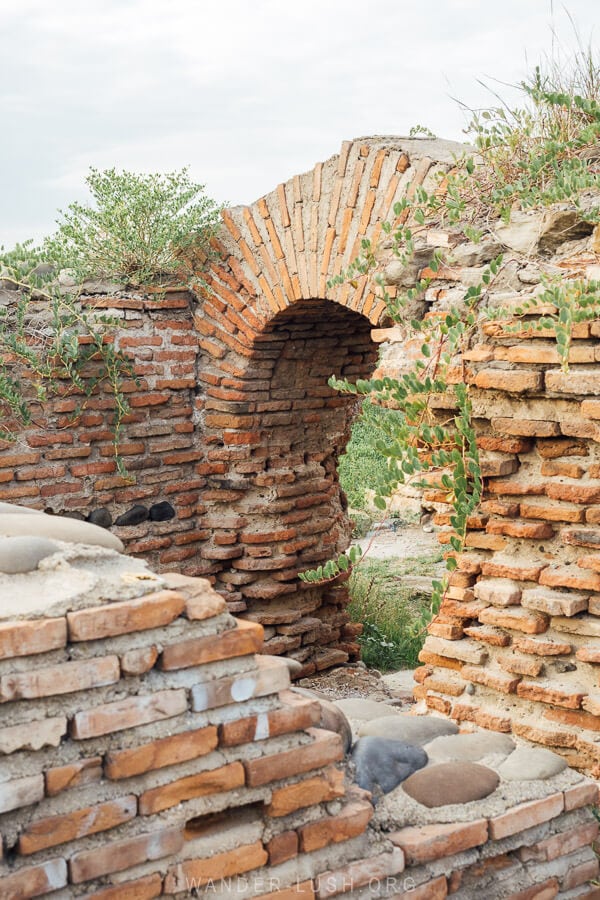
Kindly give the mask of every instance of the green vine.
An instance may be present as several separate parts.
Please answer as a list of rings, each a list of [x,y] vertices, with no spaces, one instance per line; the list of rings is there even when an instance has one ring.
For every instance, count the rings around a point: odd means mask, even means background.
[[[345,393],[367,396],[373,405],[390,411],[375,423],[373,445],[387,463],[375,491],[375,505],[384,511],[391,490],[405,481],[422,488],[437,487],[451,508],[447,577],[435,582],[432,603],[415,627],[424,631],[432,616],[438,612],[459,554],[465,549],[469,519],[476,513],[482,496],[482,477],[463,358],[485,315],[496,321],[502,333],[525,329],[552,332],[562,370],[568,371],[571,336],[575,323],[600,317],[600,283],[587,280],[547,279],[540,294],[513,309],[486,309],[489,289],[504,265],[500,255],[483,270],[478,284],[465,288],[463,296],[447,311],[414,317],[414,302],[422,300],[441,265],[452,265],[451,251],[432,250],[429,264],[411,288],[392,297],[381,274],[374,275],[391,319],[403,326],[407,339],[421,339],[421,355],[401,377],[350,382],[331,377],[328,384]],[[498,218],[507,223],[514,209],[540,208],[568,200],[586,222],[598,222],[600,214],[598,206],[582,206],[582,195],[600,191],[600,106],[596,98],[576,93],[576,78],[567,92],[546,81],[538,68],[531,82],[522,86],[530,105],[513,112],[503,106],[474,115],[471,126],[478,154],[463,156],[439,176],[439,185],[432,191],[421,186],[394,206],[394,221],[383,223],[382,230],[401,266],[409,266],[426,228],[444,226],[453,228],[457,236],[478,244]],[[364,238],[359,256],[331,284],[354,283],[358,276],[376,273],[381,247]],[[357,560],[349,556],[299,576],[308,582],[331,580]],[[444,417],[443,409],[453,405],[453,413]],[[446,403],[434,402],[444,394]]]

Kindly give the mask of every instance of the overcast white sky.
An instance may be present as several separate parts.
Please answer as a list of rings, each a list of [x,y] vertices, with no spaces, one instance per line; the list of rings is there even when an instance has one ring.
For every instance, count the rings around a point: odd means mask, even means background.
[[[417,123],[426,125],[439,136],[461,140],[464,117],[452,96],[476,107],[491,102],[476,81],[481,75],[516,83],[551,45],[551,23],[567,48],[574,43],[572,28],[562,6],[549,0],[341,0],[45,0],[0,0],[0,244],[10,245],[31,236],[37,239],[53,230],[57,209],[86,196],[84,181],[89,165],[145,171],[171,171],[186,165],[214,198],[234,204],[251,202],[287,178],[338,152],[342,140],[369,134],[405,134]],[[599,0],[566,0],[583,38],[592,38]]]

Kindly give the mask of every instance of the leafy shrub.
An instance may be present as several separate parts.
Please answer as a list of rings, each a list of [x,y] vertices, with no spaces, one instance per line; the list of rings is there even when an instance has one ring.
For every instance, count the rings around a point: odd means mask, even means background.
[[[186,168],[172,173],[146,175],[112,169],[101,171],[91,168],[86,183],[90,190],[94,206],[73,202],[61,216],[56,233],[45,242],[44,248],[47,254],[61,266],[73,270],[77,278],[122,278],[134,286],[150,282],[158,277],[185,274],[189,254],[204,253],[220,219],[220,207],[203,193],[205,187],[192,181]]]

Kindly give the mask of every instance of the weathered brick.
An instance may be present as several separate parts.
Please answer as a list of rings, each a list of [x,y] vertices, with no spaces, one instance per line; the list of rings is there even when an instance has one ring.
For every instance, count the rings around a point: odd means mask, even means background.
[[[585,474],[585,469],[581,466],[575,463],[569,462],[564,462],[553,460],[544,460],[541,466],[541,475],[549,477],[563,477],[579,479]]]
[[[481,684],[506,694],[515,693],[520,681],[520,677],[511,677],[488,669],[471,666],[464,666],[460,673],[462,677],[471,682]]]
[[[85,609],[67,614],[70,640],[75,641],[97,640],[128,633],[160,627],[169,624],[185,610],[185,599],[179,592],[166,590],[150,594],[136,599],[109,604],[104,606]]]
[[[398,847],[391,852],[350,863],[337,871],[328,871],[318,876],[316,880],[316,895],[321,900],[346,892],[351,884],[353,890],[357,890],[367,884],[385,883],[387,879],[399,874],[404,871],[405,863],[403,851]],[[431,895],[431,900],[435,899],[435,895]]]
[[[598,786],[596,782],[587,781],[583,784],[578,784],[564,790],[564,805],[565,811],[569,811],[589,805],[596,805],[598,801]]]
[[[600,484],[564,484],[553,482],[546,485],[546,495],[552,499],[562,500],[567,502],[583,504],[596,503],[600,501]]]
[[[162,894],[162,878],[160,874],[156,873],[132,881],[122,882],[113,887],[107,887],[86,895],[86,900],[152,900]]]
[[[217,882],[221,879],[227,879],[261,867],[267,863],[268,855],[261,842],[257,840],[254,844],[245,845],[229,851],[218,853],[211,857],[204,859],[194,859],[186,860],[168,870],[164,885],[164,891],[168,894],[188,891],[190,882],[199,887],[210,882]]]
[[[486,710],[473,704],[461,703],[456,702],[452,707],[450,716],[458,721],[466,721],[474,723],[482,728],[503,733],[510,733],[512,729],[512,724],[510,716],[501,716]]]
[[[511,607],[501,608],[487,607],[480,615],[480,621],[485,624],[507,628],[529,634],[544,633],[548,628],[548,618],[544,613],[530,612],[520,607]]]
[[[31,721],[18,725],[6,726],[0,730],[0,753],[9,754],[22,749],[38,750],[46,746],[58,747],[67,730],[67,720],[65,716],[56,716],[40,720]]]
[[[408,866],[417,865],[448,856],[485,844],[488,838],[488,827],[486,818],[466,823],[436,824],[417,826],[409,826],[391,833],[389,837],[393,844],[403,849]]]
[[[586,609],[588,605],[588,596],[571,592],[561,592],[542,587],[522,591],[521,604],[524,608],[536,610],[554,615],[572,616]]]
[[[515,674],[536,677],[540,675],[544,669],[544,662],[540,659],[518,655],[514,652],[497,658],[498,665],[504,670]]]
[[[424,650],[442,657],[446,657],[475,665],[480,665],[484,663],[488,655],[486,650],[478,647],[473,646],[472,642],[467,640],[455,641],[447,641],[443,639],[432,636],[427,636],[424,646]]]
[[[547,564],[525,561],[520,562],[507,556],[497,556],[491,561],[482,563],[481,567],[482,573],[486,576],[510,579],[518,581],[538,581],[541,573]]]
[[[207,726],[156,740],[130,749],[110,750],[105,759],[105,773],[108,778],[116,780],[130,777],[200,757],[215,749],[218,743],[217,728],[213,726]]]
[[[344,779],[344,772],[329,766],[321,774],[280,788],[275,788],[272,792],[271,801],[266,808],[266,815],[275,818],[288,815],[296,810],[343,797],[345,792]]]
[[[545,420],[533,420],[520,417],[511,418],[505,417],[492,417],[491,424],[494,431],[504,434],[526,437],[559,437],[561,433],[559,423]]]
[[[315,900],[315,896],[312,879],[304,882],[296,882],[290,886],[265,894],[260,895],[256,900],[298,900],[299,897],[305,900]]]
[[[263,643],[264,630],[260,624],[250,621],[238,620],[236,628],[214,635],[181,641],[177,643],[164,646],[159,663],[159,668],[166,671],[200,665],[215,661],[251,654],[260,651]]]
[[[526,370],[510,370],[489,368],[480,370],[475,377],[474,385],[479,388],[500,390],[513,393],[522,393],[528,391],[539,391],[543,389],[544,377],[541,372]]]
[[[75,810],[69,813],[38,820],[26,826],[19,836],[18,847],[19,853],[27,855],[73,840],[110,829],[133,819],[137,812],[137,799],[134,794],[123,797],[93,806]]]
[[[506,812],[494,817],[489,820],[489,836],[491,840],[499,840],[550,820],[561,814],[564,808],[564,801],[562,792],[540,799],[520,804]]]
[[[182,848],[184,841],[182,828],[174,827],[155,831],[118,841],[112,841],[103,846],[97,846],[92,849],[77,853],[70,858],[69,863],[70,880],[76,884],[98,878],[104,875],[125,870],[141,864],[175,854]]]
[[[477,597],[489,604],[502,607],[518,605],[520,601],[522,589],[518,582],[515,582],[508,579],[496,578],[495,579],[481,580],[475,585],[474,592]]]
[[[269,857],[269,866],[276,866],[298,855],[299,841],[298,833],[293,830],[289,830],[278,834],[271,838],[266,846]]]
[[[44,773],[45,781],[45,791],[47,796],[54,796],[64,790],[100,781],[102,777],[102,756],[91,757],[69,764],[50,768]]]
[[[248,742],[265,739],[311,727],[317,724],[320,718],[320,707],[318,703],[307,699],[293,706],[262,713],[222,724],[219,729],[221,746],[234,746]]]
[[[24,900],[49,894],[67,885],[67,862],[63,859],[59,858],[46,861],[34,866],[20,869],[12,874],[0,878],[0,895],[6,900]]]
[[[515,649],[527,654],[531,654],[541,656],[546,656],[569,655],[572,651],[572,645],[569,643],[548,639],[523,638],[519,637],[513,641]]]
[[[288,751],[244,762],[248,786],[253,787],[260,786],[278,780],[309,771],[342,759],[344,754],[342,740],[338,734],[318,729],[310,729],[309,732],[313,738],[313,742]]]
[[[183,689],[157,691],[152,694],[131,697],[124,700],[109,703],[76,713],[71,723],[71,736],[78,741],[126,729],[172,717],[186,711],[187,707],[186,691]]]
[[[541,574],[539,580],[540,584],[555,587],[563,587],[572,588],[578,591],[600,591],[600,573],[590,572],[570,566],[548,566]]]
[[[598,834],[598,823],[594,821],[580,824],[567,832],[560,832],[550,837],[537,842],[530,846],[520,848],[518,852],[519,859],[523,862],[533,861],[550,861],[571,853],[582,847],[591,845],[595,840]]]
[[[299,828],[300,848],[303,852],[312,852],[333,843],[343,842],[364,833],[374,811],[370,801],[358,801],[347,804],[339,814],[314,821]]]
[[[578,686],[570,688],[559,688],[549,682],[532,682],[522,681],[517,688],[517,695],[526,699],[550,704],[571,709],[577,709],[581,707],[581,703],[587,692],[584,687]]]
[[[272,657],[263,656],[256,659],[257,671],[241,675],[198,684],[192,688],[192,710],[198,712],[256,697],[272,694],[289,687],[290,683],[289,670],[284,660]]]
[[[32,655],[66,647],[67,640],[67,623],[65,617],[28,621],[12,621],[0,623],[0,659]]]
[[[243,786],[245,781],[244,767],[241,763],[236,761],[215,769],[188,776],[155,788],[150,789],[142,793],[139,799],[139,809],[140,815],[150,815],[175,806],[187,800],[224,792]]]
[[[586,511],[580,507],[555,504],[549,505],[522,503],[520,506],[520,513],[523,518],[542,519],[549,521],[579,523],[584,522]]]
[[[0,783],[0,813],[4,813],[42,800],[44,795],[44,779],[42,774],[23,777]]]
[[[89,689],[115,683],[120,679],[120,669],[118,656],[107,656],[72,662],[64,662],[59,665],[27,672],[2,676],[0,680],[0,701],[41,698]]]
[[[145,673],[151,669],[158,659],[159,651],[157,646],[153,644],[149,646],[126,651],[120,658],[120,662],[121,670],[124,675],[140,675]]]

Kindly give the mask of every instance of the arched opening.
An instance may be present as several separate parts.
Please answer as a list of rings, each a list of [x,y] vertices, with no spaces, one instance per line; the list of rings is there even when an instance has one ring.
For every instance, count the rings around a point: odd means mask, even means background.
[[[371,323],[363,315],[326,300],[299,301],[275,315],[261,332],[255,335],[251,355],[232,363],[232,355],[214,362],[204,376],[203,430],[207,446],[205,471],[210,482],[203,496],[207,507],[205,522],[211,533],[200,554],[211,563],[216,587],[227,599],[232,611],[262,623],[266,630],[265,652],[290,654],[306,665],[307,671],[349,658],[343,642],[348,597],[345,585],[310,587],[298,580],[297,573],[335,556],[349,545],[350,525],[337,473],[337,459],[345,448],[357,406],[356,397],[335,392],[326,382],[331,374],[352,379],[370,377],[378,351],[370,336]]]

